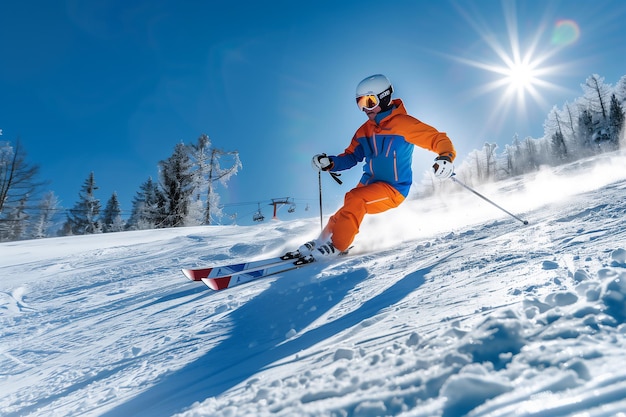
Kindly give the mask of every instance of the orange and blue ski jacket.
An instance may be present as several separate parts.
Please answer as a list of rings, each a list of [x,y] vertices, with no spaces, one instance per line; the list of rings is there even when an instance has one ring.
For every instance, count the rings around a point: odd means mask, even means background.
[[[340,171],[348,169],[365,159],[364,171],[360,183],[367,185],[380,180],[394,186],[405,198],[408,194],[412,181],[412,156],[414,145],[430,150],[441,156],[447,156],[453,161],[456,153],[452,143],[445,133],[441,132],[413,117],[408,115],[401,99],[394,99],[391,113],[378,122],[368,120],[357,130],[349,145],[342,154],[330,157],[332,164],[330,171]]]

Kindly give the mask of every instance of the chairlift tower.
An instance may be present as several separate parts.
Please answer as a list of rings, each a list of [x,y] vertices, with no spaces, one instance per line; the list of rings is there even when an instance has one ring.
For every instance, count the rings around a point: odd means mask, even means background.
[[[291,198],[287,197],[287,198],[274,199],[273,198],[271,203],[269,204],[273,206],[273,219],[277,220],[278,219],[277,214],[278,208],[282,206],[283,205],[288,205],[290,206],[288,210],[290,213],[295,211],[295,204]]]

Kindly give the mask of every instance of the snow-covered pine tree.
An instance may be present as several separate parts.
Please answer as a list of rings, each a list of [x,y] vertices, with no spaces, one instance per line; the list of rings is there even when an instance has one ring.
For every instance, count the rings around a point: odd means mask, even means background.
[[[104,209],[101,222],[102,224],[103,232],[116,232],[123,231],[125,227],[124,221],[122,219],[121,214],[121,210],[118,198],[116,192],[113,192]]]
[[[196,143],[191,146],[191,158],[195,165],[194,178],[195,184],[194,201],[196,205],[203,201],[202,217],[200,223],[208,225],[213,223],[222,217],[223,214],[220,203],[220,197],[216,190],[216,182],[226,187],[229,180],[238,173],[242,166],[238,151],[226,152],[222,150],[211,148],[211,144],[210,140],[206,134],[202,134],[198,139]],[[228,168],[222,168],[223,162],[228,162]]]
[[[189,146],[190,157],[194,166],[193,170],[194,178],[194,190],[190,206],[189,223],[195,225],[205,224],[204,219],[205,204],[208,187],[207,179],[209,170],[209,163],[211,151],[211,142],[207,134],[202,134],[195,143]]]
[[[164,200],[157,185],[150,177],[141,185],[132,202],[132,210],[130,218],[128,222],[128,228],[132,230],[139,230],[154,229],[160,224],[163,219],[159,215],[158,202]]]
[[[26,210],[27,196],[24,196],[18,203],[17,205],[12,207],[3,220],[5,226],[0,233],[0,241],[14,241],[26,238],[26,232],[28,225],[29,216]]]
[[[610,140],[614,143],[616,148],[619,147],[620,135],[624,126],[625,117],[623,108],[621,104],[616,95],[617,94],[612,94],[610,103],[609,118],[609,132]]]
[[[93,234],[102,232],[99,216],[101,208],[100,202],[95,196],[95,192],[98,188],[96,185],[93,172],[92,171],[83,185],[79,194],[79,201],[75,204],[74,208],[70,209],[64,229],[67,234],[69,232],[74,235]]]
[[[38,215],[33,225],[31,237],[36,239],[49,237],[50,228],[52,225],[52,220],[58,205],[58,199],[54,193],[55,192],[47,192],[38,205]]]
[[[595,152],[601,152],[615,150],[615,145],[612,141],[609,132],[609,122],[610,100],[612,88],[610,85],[604,83],[604,78],[594,74],[587,78],[586,82],[582,86],[584,94],[582,102],[586,102],[586,109],[588,110],[590,119],[585,127],[591,132],[591,142]]]
[[[475,150],[469,153],[462,164],[459,165],[457,172],[462,174],[467,183],[481,183],[495,179],[496,169],[495,151],[498,146],[494,143],[486,143],[484,145],[482,150]]]
[[[496,151],[499,146],[495,143],[490,143],[486,142],[483,147],[482,151],[483,155],[482,159],[483,163],[484,176],[487,181],[492,181],[496,179],[497,172],[496,155]]]
[[[519,135],[516,133],[513,138],[512,144],[505,147],[505,155],[506,163],[502,165],[504,165],[507,173],[511,177],[519,175],[523,173],[523,165],[521,159],[522,151],[522,147],[521,143],[519,139]]]
[[[561,110],[557,112],[560,130],[562,136],[563,142],[562,146],[564,146],[566,154],[566,158],[562,160],[565,162],[570,161],[580,157],[579,153],[581,149],[580,142],[577,136],[577,128],[578,130],[577,122],[579,118],[579,114],[580,110],[579,106],[570,104],[569,102],[566,102]],[[551,137],[544,135],[544,138]]]
[[[523,173],[533,172],[539,169],[540,163],[539,158],[538,141],[530,137],[526,137],[521,143],[522,146],[521,151],[521,157],[523,164]]]
[[[39,187],[43,184],[35,180],[40,170],[37,165],[31,165],[26,162],[26,153],[23,151],[19,140],[17,140],[14,147],[8,142],[0,142],[0,238],[5,239],[12,233],[9,229],[13,226],[11,224],[14,220],[9,221],[9,217],[14,218],[20,210],[20,206],[26,207],[25,202],[29,199],[37,194]]]
[[[587,109],[583,109],[579,114],[578,121],[577,137],[580,148],[584,154],[589,155],[596,152],[596,147],[594,146],[593,139],[594,126],[591,112]]]
[[[604,83],[604,77],[600,77],[598,74],[593,74],[592,76],[588,77],[585,83],[581,85],[584,94],[584,98],[587,102],[587,106],[592,112],[599,113],[602,120],[607,120],[608,118],[610,96],[611,94],[611,86]]]
[[[560,113],[557,107],[553,106],[544,124],[544,138],[549,138],[549,153],[545,156],[548,160],[547,162],[551,165],[557,165],[566,161],[568,157],[568,151],[563,132],[563,123],[561,119]]]
[[[194,175],[192,171],[193,164],[190,159],[187,146],[182,143],[178,143],[175,147],[173,154],[166,160],[160,161],[159,165],[160,169],[160,185],[163,192],[163,201],[160,207],[160,213],[163,217],[163,221],[159,225],[159,227],[177,227],[187,225],[190,201],[194,190]]]

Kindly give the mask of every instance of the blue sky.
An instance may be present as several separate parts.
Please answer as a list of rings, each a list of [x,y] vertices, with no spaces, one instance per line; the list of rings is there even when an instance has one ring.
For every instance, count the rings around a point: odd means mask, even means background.
[[[486,142],[510,143],[514,134],[541,138],[545,118],[553,105],[561,106],[583,94],[579,85],[595,72],[614,85],[626,72],[626,1],[399,1],[388,3],[368,1],[241,1],[34,1],[0,2],[0,140],[15,141],[19,136],[31,163],[41,165],[41,178],[50,181],[48,188],[56,193],[64,207],[71,208],[85,179],[93,170],[103,205],[115,190],[125,211],[130,210],[133,196],[148,177],[157,178],[157,162],[170,156],[177,142],[193,143],[200,134],[207,133],[216,148],[239,151],[244,168],[221,193],[223,204],[252,203],[238,208],[241,224],[251,217],[260,201],[269,216],[270,198],[295,197],[300,216],[307,201],[316,211],[318,190],[317,177],[309,162],[314,153],[340,154],[365,118],[354,103],[354,89],[361,79],[375,73],[386,73],[411,114],[449,134],[457,148],[460,159]],[[507,69],[506,56],[513,57],[516,48],[534,64],[534,79],[524,88],[510,90],[513,80],[500,72]],[[324,177],[325,208],[332,211],[361,174],[359,166],[344,175],[343,187]],[[417,175],[430,167],[434,154],[420,150],[415,152],[414,169]]]

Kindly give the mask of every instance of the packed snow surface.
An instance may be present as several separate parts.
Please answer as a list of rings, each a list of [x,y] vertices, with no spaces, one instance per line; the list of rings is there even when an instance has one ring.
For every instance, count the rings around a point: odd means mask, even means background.
[[[131,232],[0,243],[0,416],[17,416],[359,416],[626,416],[626,157],[616,153],[496,184],[476,186],[477,190],[530,223],[526,226],[464,189],[445,195],[409,201],[397,210],[366,218],[351,254],[330,263],[319,263],[219,292],[185,278],[179,269],[255,260],[287,251],[318,234],[319,218],[245,226],[219,226]]]

